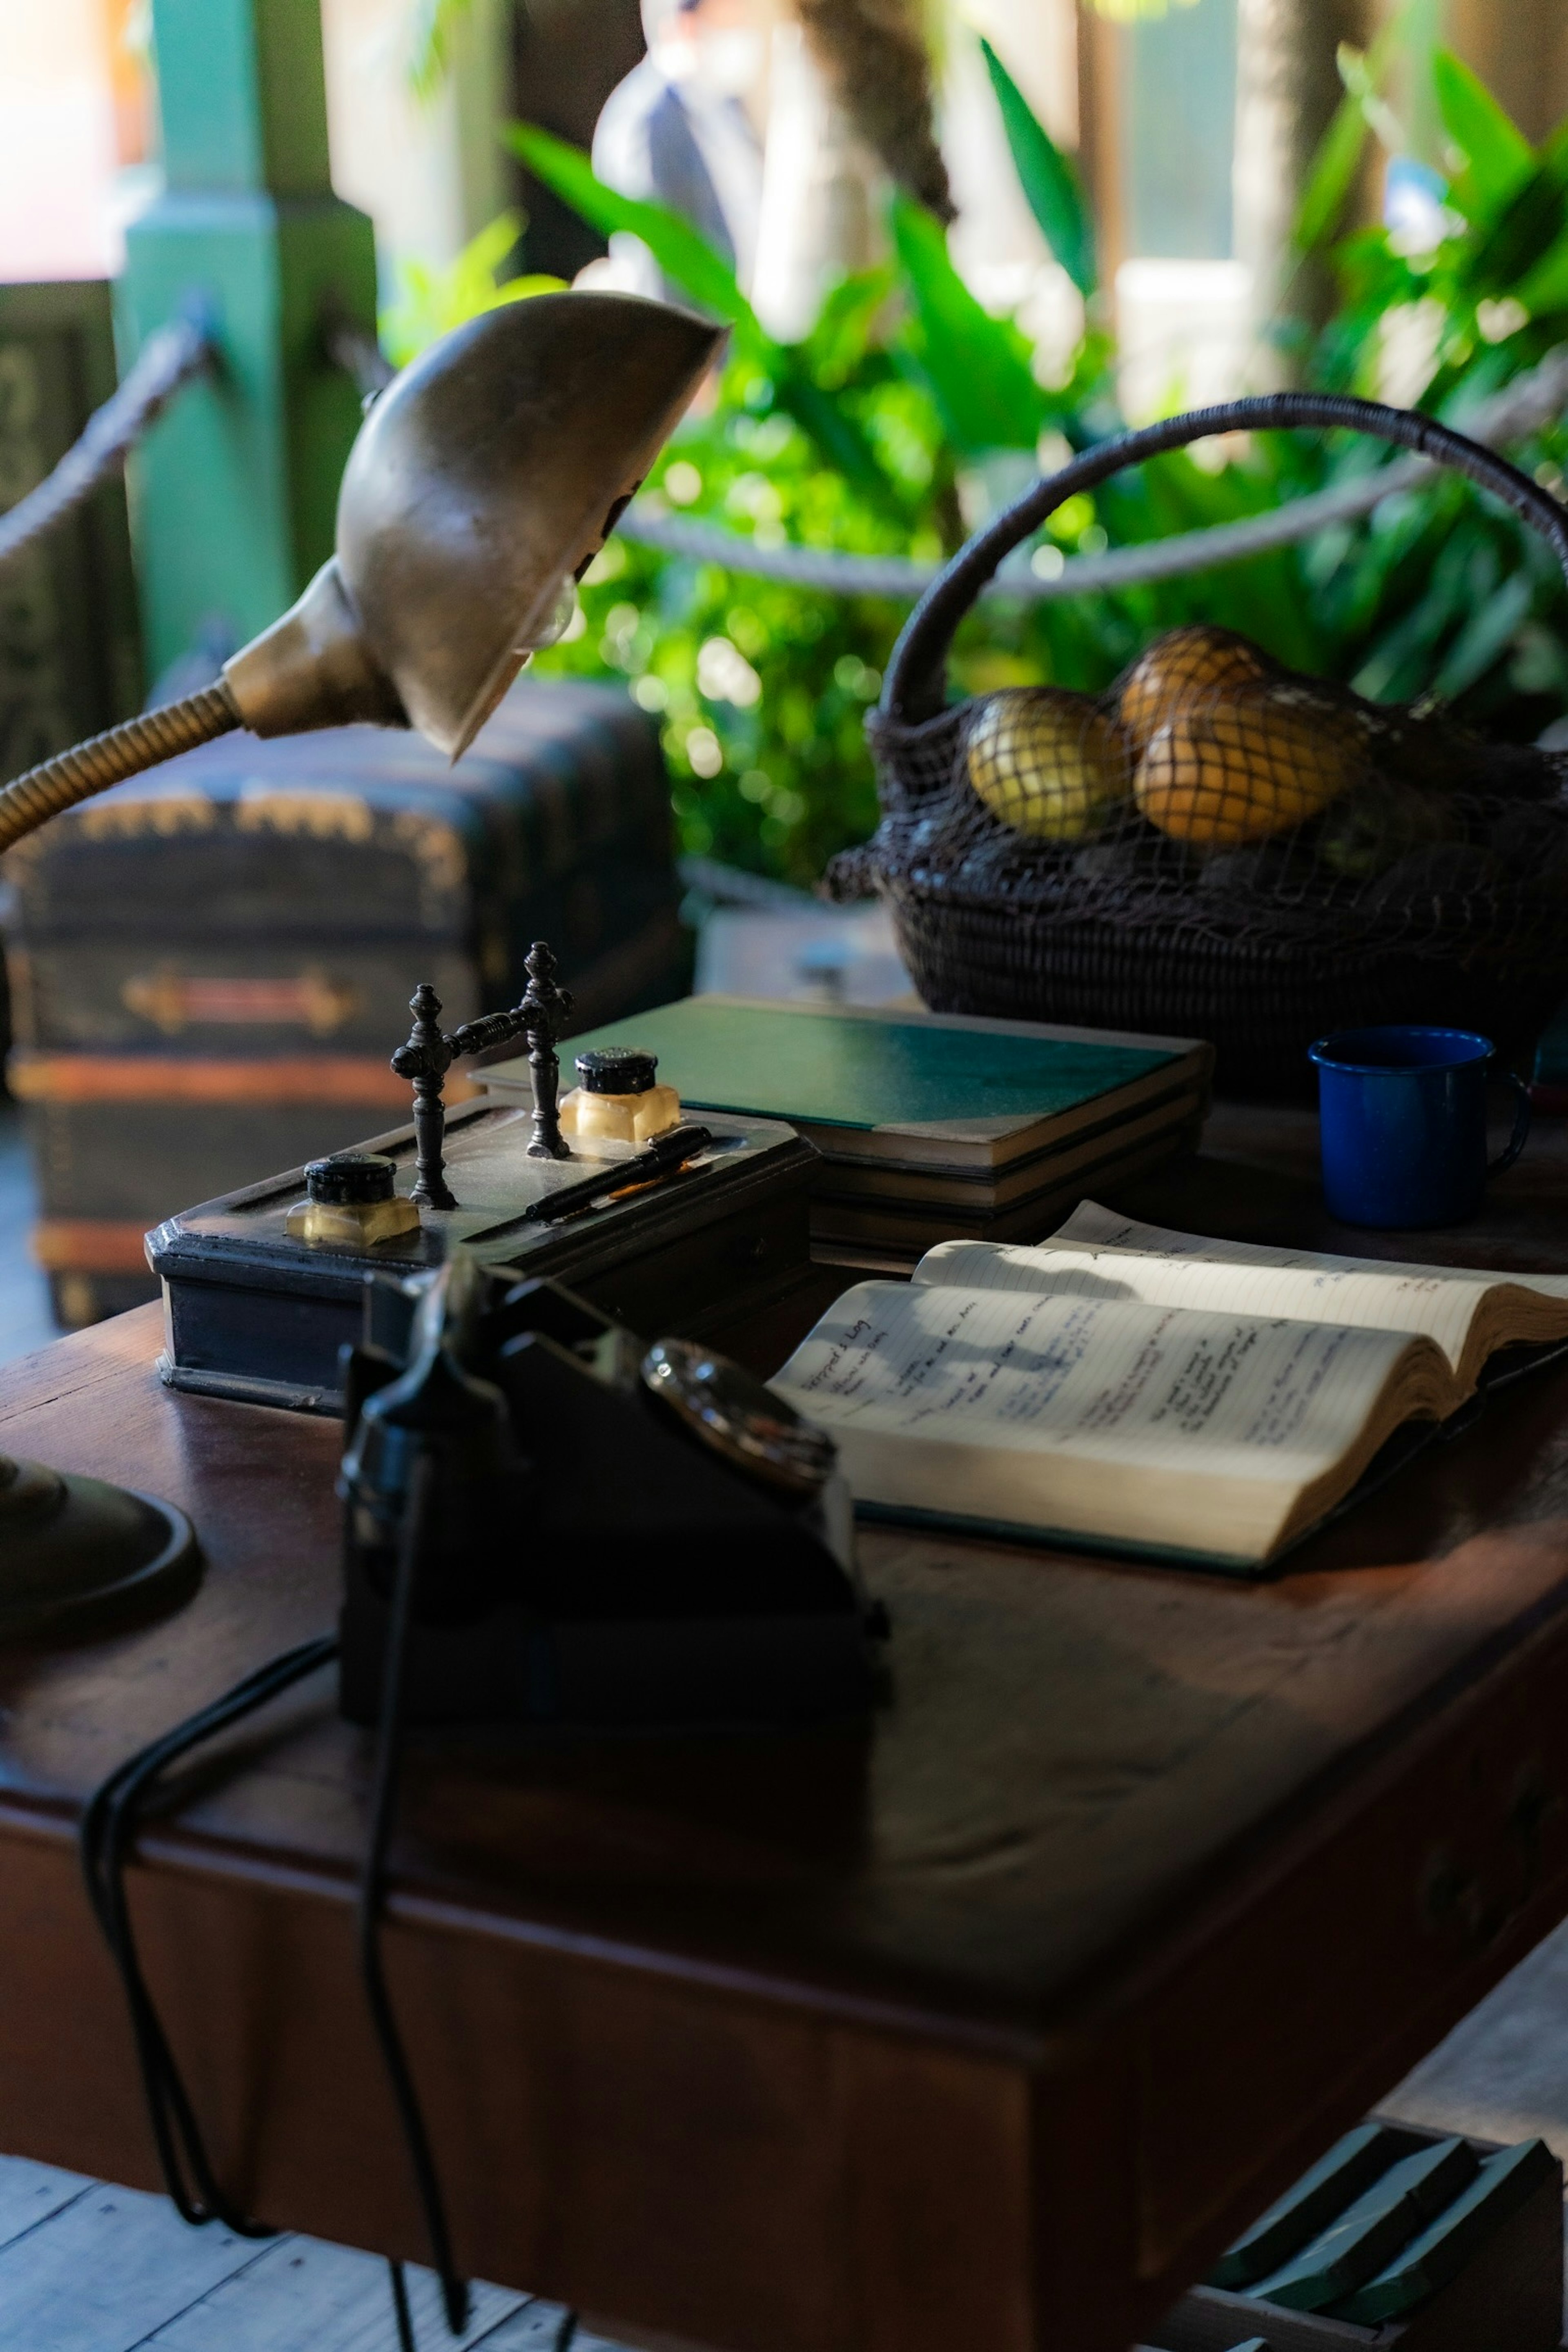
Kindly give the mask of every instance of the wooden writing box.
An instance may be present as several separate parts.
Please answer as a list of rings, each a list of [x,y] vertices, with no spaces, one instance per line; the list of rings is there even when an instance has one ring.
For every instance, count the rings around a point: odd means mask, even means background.
[[[708,1116],[715,1145],[688,1172],[555,1225],[522,1221],[529,1202],[603,1168],[606,1187],[616,1181],[616,1162],[575,1157],[559,1163],[527,1157],[530,1112],[481,1102],[447,1117],[447,1175],[460,1205],[449,1213],[422,1209],[420,1230],[362,1251],[303,1243],[285,1232],[286,1214],[306,1193],[302,1167],[174,1215],[147,1236],[147,1259],[162,1283],[167,1339],[159,1370],[174,1388],[324,1414],[342,1411],[338,1349],[362,1336],[364,1280],[371,1272],[416,1274],[440,1261],[451,1241],[469,1245],[489,1265],[560,1279],[641,1334],[709,1338],[711,1328],[773,1303],[810,1276],[808,1194],[818,1154],[789,1128],[774,1121]],[[400,1194],[414,1187],[416,1147],[411,1125],[363,1146],[395,1160]]]

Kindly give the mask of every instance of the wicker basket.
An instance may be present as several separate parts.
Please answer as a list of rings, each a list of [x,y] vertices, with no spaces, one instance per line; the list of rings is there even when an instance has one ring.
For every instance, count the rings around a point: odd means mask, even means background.
[[[1485,880],[1441,874],[1413,900],[1331,880],[1312,861],[1310,825],[1294,855],[1274,853],[1267,881],[1217,894],[1199,860],[1145,858],[1134,880],[1016,831],[981,805],[967,778],[965,751],[981,703],[944,707],[945,660],[954,630],[1002,560],[1069,498],[1151,456],[1220,432],[1284,426],[1355,427],[1452,467],[1508,504],[1549,541],[1568,574],[1568,514],[1536,483],[1489,451],[1420,415],[1337,396],[1287,393],[1192,413],[1101,445],[1036,487],[960,551],[926,593],[900,637],[869,730],[884,818],[871,842],[836,859],[828,883],[839,898],[880,894],[889,905],[902,954],[923,1001],[934,1010],[1205,1036],[1216,1044],[1220,1086],[1232,1094],[1289,1095],[1307,1086],[1306,1045],[1334,1026],[1415,1020],[1479,1028],[1514,1055],[1528,1046],[1568,989],[1568,767],[1561,755],[1452,739],[1467,772],[1461,798],[1475,841],[1526,814],[1528,856],[1510,868],[1486,850],[1472,860]],[[1429,721],[1324,688],[1353,713],[1368,742],[1384,738],[1407,768]]]

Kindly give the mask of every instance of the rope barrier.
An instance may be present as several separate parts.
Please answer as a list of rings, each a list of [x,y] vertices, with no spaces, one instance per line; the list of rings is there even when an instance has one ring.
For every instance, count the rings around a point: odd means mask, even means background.
[[[374,333],[345,317],[337,315],[327,321],[322,338],[328,356],[355,385],[366,412],[391,383],[396,371],[383,352]]]
[[[1420,487],[1433,470],[1425,458],[1407,457],[1263,514],[1144,544],[1061,559],[1058,569],[1036,571],[1024,549],[1007,561],[981,593],[982,598],[1032,602],[1124,590],[1247,559],[1363,518],[1387,499]],[[186,383],[213,364],[216,354],[206,322],[190,315],[153,331],[124,381],[46,478],[0,518],[0,565],[73,511],[122,465],[130,449]],[[718,525],[671,515],[649,498],[635,499],[616,525],[623,538],[667,554],[808,589],[914,602],[943,569],[939,563],[794,546],[767,547]],[[1472,413],[1464,429],[1489,446],[1500,446],[1556,420],[1568,407],[1568,346],[1562,346]],[[356,383],[368,406],[395,373],[367,331],[336,320],[325,331],[329,354]]]
[[[91,416],[80,436],[50,473],[0,517],[0,566],[63,520],[122,466],[130,449],[185,385],[215,362],[216,354],[208,322],[193,313],[153,331],[118,390]]]
[[[1388,499],[1420,487],[1434,470],[1425,458],[1410,457],[1261,515],[1101,554],[1064,558],[1059,570],[1037,574],[1022,549],[981,592],[982,598],[1034,601],[1127,589],[1231,562],[1305,540],[1336,525],[1362,519]],[[794,585],[841,593],[916,600],[938,576],[942,564],[787,546],[770,549],[716,525],[673,517],[637,499],[616,526],[622,536],[656,551]],[[1561,346],[1460,423],[1472,436],[1496,447],[1556,420],[1568,407],[1568,346]]]

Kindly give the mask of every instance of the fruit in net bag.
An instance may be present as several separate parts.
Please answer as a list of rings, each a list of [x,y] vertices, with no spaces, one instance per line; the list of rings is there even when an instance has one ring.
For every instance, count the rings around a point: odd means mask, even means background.
[[[1145,747],[1134,778],[1134,793],[1142,814],[1168,836],[1201,848],[1231,846],[1268,838],[1315,817],[1364,772],[1356,730],[1320,698],[1283,684],[1228,700],[1215,699],[1179,714],[1157,730]]]
[[[975,793],[994,814],[1018,832],[1037,839],[1066,842],[1081,840],[1096,831],[1110,809],[1129,793],[1131,761],[1121,732],[1089,698],[1054,688],[1006,689],[986,698],[971,728],[966,749],[967,773]]]
[[[1259,648],[1237,633],[1215,626],[1191,625],[1168,631],[1141,656],[1122,682],[1118,705],[1119,720],[1137,750],[1142,750],[1159,730],[1193,707],[1233,699],[1265,684],[1276,674],[1274,666]]]
[[[1331,876],[1358,882],[1373,879],[1414,850],[1456,839],[1464,829],[1452,800],[1423,791],[1395,777],[1372,775],[1342,796],[1329,813],[1317,843],[1317,859]]]

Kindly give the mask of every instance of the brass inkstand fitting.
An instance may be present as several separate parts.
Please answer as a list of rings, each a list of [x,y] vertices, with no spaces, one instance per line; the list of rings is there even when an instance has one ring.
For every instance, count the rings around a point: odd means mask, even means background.
[[[415,1022],[409,1039],[390,1056],[395,1074],[412,1083],[417,1158],[412,1200],[416,1206],[452,1211],[459,1205],[447,1181],[444,1157],[446,1076],[455,1058],[486,1054],[520,1037],[527,1043],[535,1106],[526,1155],[532,1158],[569,1159],[572,1150],[563,1138],[558,1108],[559,1064],[555,1047],[563,1025],[574,1009],[573,994],[555,984],[556,961],[547,943],[535,941],[523,963],[530,985],[519,1003],[506,1011],[480,1016],[447,1034],[440,1027],[441,1003],[430,982],[421,982],[409,1004]]]
[[[361,1249],[419,1229],[419,1213],[413,1202],[395,1193],[395,1162],[382,1154],[346,1152],[311,1162],[306,1167],[307,1198],[289,1210],[285,1228],[291,1237],[332,1246]]]

